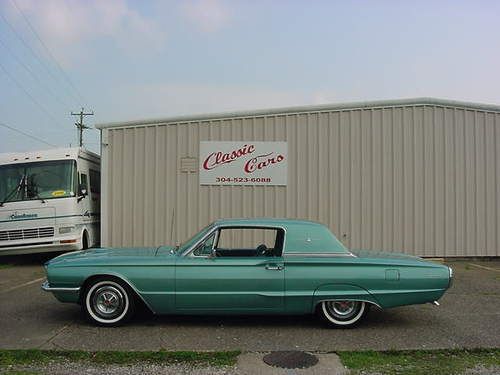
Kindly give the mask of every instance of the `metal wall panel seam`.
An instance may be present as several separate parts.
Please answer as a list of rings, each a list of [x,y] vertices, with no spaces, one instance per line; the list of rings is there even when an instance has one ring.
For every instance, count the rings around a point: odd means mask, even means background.
[[[500,257],[500,234],[499,236],[500,228],[500,185],[499,181],[500,177],[500,163],[498,159],[500,156],[500,137],[498,128],[500,125],[500,120],[499,122],[500,115],[494,113],[494,121],[493,125],[494,129],[494,136],[495,142],[494,146],[494,150],[495,178],[495,209],[496,207],[495,216],[495,241],[496,255]]]
[[[110,185],[109,176],[109,148],[108,129],[100,129],[101,167],[101,183],[102,197],[106,199],[101,199],[100,206],[101,204],[101,221],[100,225],[101,239],[101,246],[106,246],[109,242],[109,232],[111,232],[109,216],[108,215],[109,209],[108,205],[111,201],[109,198],[109,189]]]

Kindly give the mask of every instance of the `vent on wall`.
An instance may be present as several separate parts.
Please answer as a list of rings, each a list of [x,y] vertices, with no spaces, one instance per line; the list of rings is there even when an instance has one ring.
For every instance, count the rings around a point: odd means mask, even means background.
[[[180,160],[180,170],[181,172],[190,173],[197,172],[198,168],[197,158],[193,157],[181,157]]]

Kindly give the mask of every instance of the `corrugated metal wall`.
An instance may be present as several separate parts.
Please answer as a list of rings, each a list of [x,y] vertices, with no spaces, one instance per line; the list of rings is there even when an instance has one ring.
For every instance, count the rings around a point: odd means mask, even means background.
[[[234,217],[281,217],[310,219],[327,224],[342,242],[352,248],[382,249],[426,256],[500,256],[500,113],[430,105],[410,105],[381,108],[367,108],[281,114],[249,117],[103,129],[103,195],[102,242],[108,246],[133,246],[171,244],[180,242],[214,219]],[[199,186],[198,172],[181,172],[180,159],[186,157],[198,157],[199,142],[205,140],[236,141],[288,141],[288,186]]]

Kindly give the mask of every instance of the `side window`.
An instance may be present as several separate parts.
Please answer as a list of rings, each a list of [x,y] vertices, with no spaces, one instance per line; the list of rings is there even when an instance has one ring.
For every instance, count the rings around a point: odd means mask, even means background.
[[[213,234],[200,244],[198,246],[191,254],[194,256],[208,256],[211,254],[214,242],[215,237],[215,233],[213,233]]]
[[[91,192],[96,194],[100,194],[100,173],[101,172],[90,169],[89,172],[90,186],[90,190]]]
[[[277,228],[222,228],[216,246],[218,256],[242,257],[259,256],[270,257],[277,256],[281,256],[284,236],[284,230]]]
[[[87,193],[89,189],[88,188],[87,175],[83,173],[80,173],[80,182],[79,180],[80,187],[85,188],[87,191]]]

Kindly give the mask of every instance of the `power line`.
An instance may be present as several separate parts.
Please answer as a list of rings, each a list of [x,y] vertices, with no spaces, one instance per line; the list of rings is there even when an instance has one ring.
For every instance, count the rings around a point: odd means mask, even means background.
[[[55,81],[60,84],[61,83],[59,79],[37,54],[21,34],[17,32],[17,31],[4,15],[0,11],[0,16],[5,23],[16,37],[24,46],[25,48],[29,50],[32,55],[52,78]],[[77,104],[79,102],[79,98],[75,94],[73,91],[69,90],[65,87],[66,91],[75,99]]]
[[[29,20],[25,14],[18,6],[16,0],[11,0],[11,1],[22,16],[28,25],[30,29],[36,37],[47,53],[50,57],[55,63],[59,69],[61,73],[69,84],[74,90],[79,97],[83,104],[88,104],[84,97],[78,89],[64,70],[58,61],[44,42],[40,36],[34,28]]]
[[[13,75],[9,73],[9,72],[1,62],[0,63],[0,67],[7,76],[31,99],[42,111],[56,123],[61,126],[64,127],[37,99],[26,90],[20,82],[15,79]]]
[[[18,133],[35,140],[50,146],[53,147],[57,147],[57,146],[46,141],[42,139],[24,132],[15,128],[12,127],[4,123],[0,122],[0,126],[2,126],[13,131]]]
[[[18,57],[2,39],[0,39],[0,43],[23,68],[42,86],[44,90],[55,98],[62,106],[67,107],[69,103],[63,102],[63,100],[51,90],[49,86],[45,85],[41,79]]]

